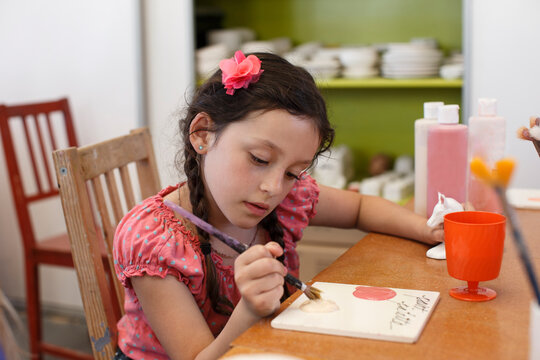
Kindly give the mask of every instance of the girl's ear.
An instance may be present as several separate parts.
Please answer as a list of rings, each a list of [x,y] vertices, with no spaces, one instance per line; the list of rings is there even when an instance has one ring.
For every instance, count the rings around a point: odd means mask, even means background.
[[[190,134],[189,139],[191,144],[197,153],[201,154],[205,154],[211,145],[214,138],[214,133],[210,131],[213,127],[213,122],[211,118],[207,113],[202,112],[197,114],[190,124]]]

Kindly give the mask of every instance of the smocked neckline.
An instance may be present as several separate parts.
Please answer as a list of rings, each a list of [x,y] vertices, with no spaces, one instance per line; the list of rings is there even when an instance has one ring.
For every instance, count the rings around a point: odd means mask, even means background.
[[[154,200],[158,208],[163,210],[161,214],[166,220],[171,222],[179,227],[180,232],[187,235],[190,242],[196,246],[195,248],[200,254],[202,257],[202,252],[200,248],[200,242],[197,234],[196,234],[186,225],[185,221],[189,221],[181,217],[177,217],[174,211],[164,204],[164,197],[174,191],[180,188],[184,183],[175,185],[171,185],[160,191],[154,198]]]

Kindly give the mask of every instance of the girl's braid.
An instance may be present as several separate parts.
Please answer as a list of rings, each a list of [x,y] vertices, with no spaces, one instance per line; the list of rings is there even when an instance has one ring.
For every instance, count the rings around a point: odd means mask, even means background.
[[[283,229],[279,222],[278,223],[278,218],[275,209],[260,222],[263,227],[269,234],[271,240],[277,243],[284,249],[283,233]],[[288,298],[290,294],[288,288],[286,284],[284,284],[284,293],[281,299],[283,301]],[[277,258],[281,263],[284,263],[284,254]]]
[[[204,195],[204,184],[202,180],[199,163],[199,156],[191,146],[186,146],[185,153],[184,171],[187,177],[187,182],[189,190],[193,214],[206,221],[208,220],[208,211],[207,202]],[[204,255],[205,259],[206,273],[205,271],[207,292],[211,302],[213,310],[221,314],[230,315],[233,307],[232,303],[225,297],[220,295],[215,266],[210,253]],[[199,238],[201,244],[210,242],[208,233],[198,228]]]

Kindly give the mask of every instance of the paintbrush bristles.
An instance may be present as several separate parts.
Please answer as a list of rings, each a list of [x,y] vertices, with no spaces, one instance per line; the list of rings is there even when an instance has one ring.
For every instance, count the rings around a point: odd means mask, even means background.
[[[515,166],[515,160],[508,158],[504,158],[496,162],[495,167],[495,171],[491,171],[481,158],[476,157],[471,160],[470,165],[471,173],[486,183],[491,186],[497,186],[506,187],[509,182]]]
[[[500,183],[503,187],[507,187],[510,181],[515,165],[515,160],[508,158],[503,158],[496,162],[496,175],[499,185]]]
[[[519,139],[526,140],[533,140],[531,136],[530,135],[529,131],[524,125],[517,130],[517,136]]]
[[[306,290],[305,288],[304,293],[310,300],[314,300],[321,299],[321,295],[320,295],[322,291],[310,285],[307,285]]]
[[[475,157],[471,160],[470,165],[470,169],[472,174],[473,174],[481,180],[485,182],[490,185],[493,185],[494,180],[492,175],[486,164],[485,164],[483,160],[477,157]]]

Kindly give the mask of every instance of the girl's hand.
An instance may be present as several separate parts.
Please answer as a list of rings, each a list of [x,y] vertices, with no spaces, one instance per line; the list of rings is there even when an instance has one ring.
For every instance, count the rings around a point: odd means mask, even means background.
[[[279,256],[283,253],[283,249],[275,242],[270,242],[265,245],[256,245],[250,248],[238,256],[234,263],[235,275],[235,281],[238,287],[240,293],[250,311],[257,316],[262,317],[270,315],[280,307],[280,299],[283,294],[284,277],[287,271],[284,265],[274,258]]]
[[[425,231],[424,242],[428,244],[436,244],[444,241],[444,232],[443,223],[440,224],[436,226],[437,227],[432,228],[426,225],[425,227]]]

